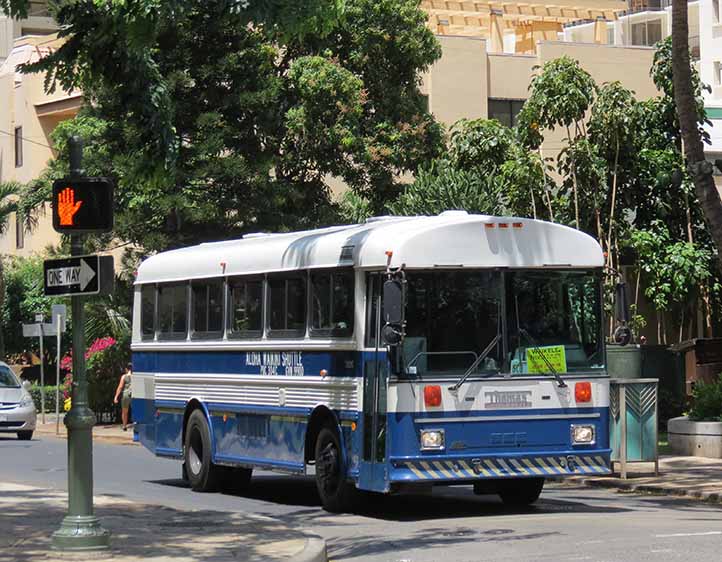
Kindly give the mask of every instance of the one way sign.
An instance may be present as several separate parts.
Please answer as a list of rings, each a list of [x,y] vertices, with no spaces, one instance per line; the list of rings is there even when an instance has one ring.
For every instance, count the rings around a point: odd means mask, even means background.
[[[46,296],[62,296],[106,294],[112,291],[114,276],[113,256],[106,256],[92,255],[88,256],[76,256],[69,258],[44,261],[44,292]]]

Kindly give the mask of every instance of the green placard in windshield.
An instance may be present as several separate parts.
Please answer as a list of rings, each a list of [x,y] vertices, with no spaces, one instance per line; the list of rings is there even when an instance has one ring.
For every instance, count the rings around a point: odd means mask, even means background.
[[[526,349],[527,369],[527,373],[550,373],[549,364],[558,373],[564,373],[567,371],[565,347],[562,344],[557,346],[548,346]]]

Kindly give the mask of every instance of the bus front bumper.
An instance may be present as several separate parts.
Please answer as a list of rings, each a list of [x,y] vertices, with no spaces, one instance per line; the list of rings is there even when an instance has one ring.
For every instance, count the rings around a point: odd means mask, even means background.
[[[610,449],[586,451],[559,451],[547,453],[536,453],[499,455],[447,456],[436,455],[426,457],[390,458],[390,481],[395,482],[436,481],[440,482],[471,481],[482,479],[539,477],[554,478],[587,475],[604,475],[611,474]]]

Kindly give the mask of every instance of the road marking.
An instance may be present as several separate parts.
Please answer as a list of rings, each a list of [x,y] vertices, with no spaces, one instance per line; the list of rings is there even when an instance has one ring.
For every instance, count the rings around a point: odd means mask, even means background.
[[[684,537],[701,536],[722,535],[722,531],[710,531],[708,532],[686,533],[681,533],[661,535],[655,535],[655,538],[665,538]]]

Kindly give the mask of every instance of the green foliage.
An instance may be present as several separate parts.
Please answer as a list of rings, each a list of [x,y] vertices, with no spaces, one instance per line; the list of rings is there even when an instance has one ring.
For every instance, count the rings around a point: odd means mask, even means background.
[[[564,56],[545,63],[538,74],[533,77],[530,86],[530,95],[528,99],[529,111],[535,111],[533,122],[544,128],[552,130],[558,127],[569,127],[577,124],[582,120],[593,101],[597,86],[589,73],[580,67],[579,62],[568,57]],[[525,124],[530,117],[526,116]]]
[[[113,403],[115,392],[121,375],[130,359],[130,340],[128,336],[121,340],[117,340],[114,344],[96,353],[91,353],[87,361],[88,391],[89,401],[91,409],[100,417],[115,418],[116,408]]]
[[[116,180],[116,236],[149,252],[211,240],[236,237],[248,231],[306,229],[335,219],[326,179],[334,176],[345,181],[378,212],[399,191],[399,174],[415,171],[419,164],[439,155],[443,131],[426,109],[419,88],[419,75],[440,56],[440,49],[416,0],[320,0],[298,3],[281,0],[237,4],[223,0],[174,2],[146,0],[142,2],[61,3],[56,14],[67,42],[55,53],[25,70],[48,72],[49,85],[80,86],[89,102],[78,117],[56,132],[60,157],[29,193],[26,208],[36,208],[48,197],[50,181],[68,169],[62,141],[75,133],[86,139],[85,166],[88,173],[111,176]]]
[[[339,203],[339,208],[338,213],[341,219],[344,224],[356,224],[361,223],[373,215],[369,200],[349,190],[343,194]]]
[[[402,192],[397,201],[388,206],[392,214],[405,215],[435,215],[447,210],[464,210],[475,213],[494,215],[508,215],[508,199],[501,184],[494,175],[479,174],[473,171],[460,170],[447,161],[440,160],[434,162],[429,169],[420,170],[415,181]]]
[[[514,134],[511,130],[495,120],[478,119],[474,120],[463,119],[458,121],[451,127],[449,145],[448,149],[450,162],[454,167],[466,170],[476,170],[480,172],[492,173],[501,166],[509,157],[511,149],[515,142]]]
[[[55,412],[56,406],[56,385],[46,385],[43,387],[45,400],[45,412],[48,413]],[[34,384],[30,387],[29,392],[34,402],[37,413],[40,414],[41,412],[42,399],[41,386],[37,384]],[[64,386],[61,383],[59,397],[60,402],[59,407],[59,411],[63,414]]]
[[[681,135],[676,113],[676,105],[674,97],[672,62],[672,35],[657,43],[650,74],[657,88],[664,94],[660,99],[661,103],[657,107],[659,117],[669,123],[674,134],[674,139],[677,146],[681,141]],[[704,89],[711,92],[710,87],[702,83],[697,68],[691,64],[692,91],[696,99],[697,114],[700,125],[699,130],[703,140],[709,144],[710,140],[709,134],[701,125],[705,123],[711,126],[711,122],[707,120],[702,93]]]
[[[21,323],[34,322],[35,314],[41,312],[49,318],[52,304],[61,301],[45,297],[43,291],[43,259],[37,256],[27,258],[15,257],[3,257],[3,274],[5,289],[5,297],[2,306],[2,328],[6,354],[17,354],[24,350],[37,348],[37,338],[29,339],[22,336]]]
[[[692,406],[689,413],[689,419],[695,421],[722,421],[722,375],[720,375],[717,381],[707,383],[703,381],[697,381],[694,386],[692,394]]]
[[[645,284],[644,293],[657,310],[669,310],[673,304],[686,304],[696,292],[696,288],[710,279],[712,255],[709,250],[694,243],[674,241],[664,223],[654,220],[649,230],[632,230],[631,235],[631,246],[636,250],[638,257],[638,265],[643,273]]]

